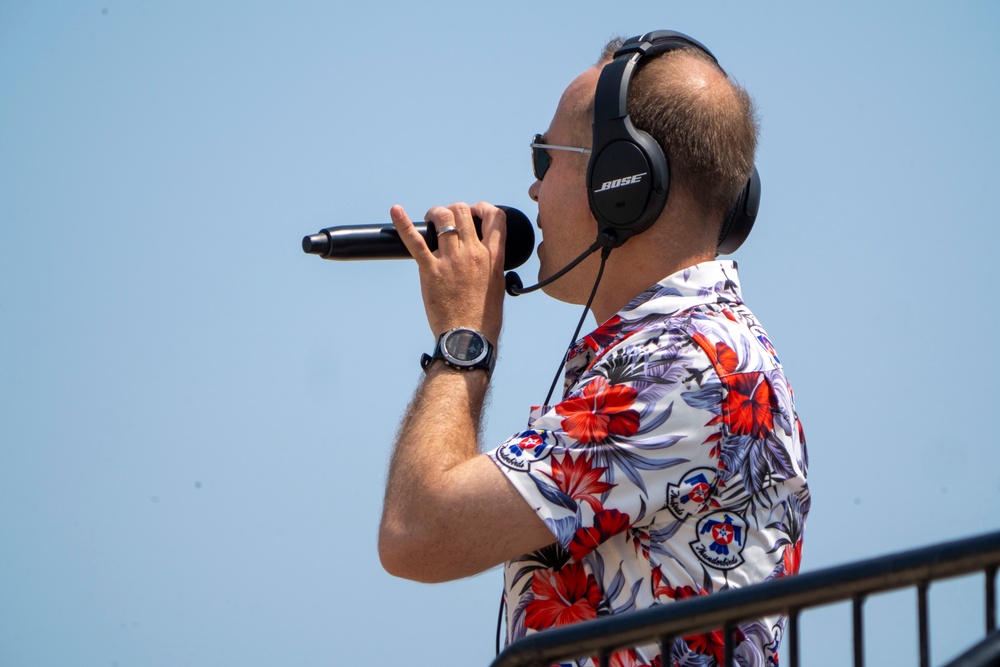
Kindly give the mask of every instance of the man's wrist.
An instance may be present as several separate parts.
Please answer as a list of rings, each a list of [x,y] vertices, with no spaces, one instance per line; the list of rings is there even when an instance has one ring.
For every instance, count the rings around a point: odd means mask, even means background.
[[[437,375],[451,375],[459,377],[476,378],[483,378],[487,384],[490,380],[492,375],[485,372],[486,369],[470,369],[472,370],[458,368],[449,364],[445,360],[438,358],[434,358],[425,353],[422,357],[421,364],[423,370],[426,377]],[[423,357],[427,357],[427,361],[425,365]]]

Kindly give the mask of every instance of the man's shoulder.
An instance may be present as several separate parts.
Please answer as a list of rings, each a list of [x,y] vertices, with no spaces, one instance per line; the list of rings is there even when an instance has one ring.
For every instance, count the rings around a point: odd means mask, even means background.
[[[591,363],[591,369],[599,375],[607,375],[625,381],[650,374],[667,373],[670,367],[676,370],[696,366],[710,368],[709,360],[696,338],[698,330],[695,320],[702,315],[698,307],[670,312],[647,312],[640,318],[624,322],[616,338],[600,350]],[[619,370],[623,367],[632,368],[633,372],[623,373]]]
[[[711,358],[720,376],[736,371],[757,371],[782,369],[779,357],[764,328],[745,304],[720,302],[699,305],[686,312],[682,321],[685,333]]]
[[[740,302],[728,302],[687,304],[680,309],[646,312],[639,317],[622,320],[622,335],[619,345],[666,347],[689,342],[698,334],[714,341],[732,340],[748,334],[751,328],[758,326],[756,319],[745,305]]]

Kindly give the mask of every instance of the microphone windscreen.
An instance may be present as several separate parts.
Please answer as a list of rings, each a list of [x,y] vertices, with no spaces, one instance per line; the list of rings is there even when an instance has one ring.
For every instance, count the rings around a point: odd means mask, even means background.
[[[504,206],[497,206],[506,213],[506,233],[504,269],[508,271],[524,264],[530,257],[534,249],[534,235],[533,226],[524,213],[515,208]]]

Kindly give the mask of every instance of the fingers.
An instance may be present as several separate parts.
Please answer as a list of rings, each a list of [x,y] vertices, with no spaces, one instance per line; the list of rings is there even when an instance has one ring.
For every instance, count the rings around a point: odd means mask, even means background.
[[[422,235],[417,231],[409,217],[401,206],[395,205],[390,210],[390,217],[395,228],[399,234],[402,242],[413,257],[422,265],[433,260],[433,254],[427,245]]]
[[[471,213],[482,220],[482,242],[489,250],[501,268],[504,264],[504,256],[506,233],[506,215],[503,210],[486,202],[478,202],[471,207]]]
[[[502,267],[506,232],[506,216],[503,210],[486,202],[479,202],[471,207],[467,203],[458,202],[447,207],[435,206],[428,210],[423,218],[433,226],[437,234],[437,251],[430,251],[421,234],[417,231],[401,206],[394,206],[390,213],[394,225],[407,248],[418,261],[427,262],[449,256],[456,252],[477,254],[476,248],[485,246],[490,257]],[[481,221],[481,231],[477,231],[474,216]]]
[[[466,203],[456,203],[446,207],[437,206],[429,209],[425,215],[425,220],[433,224],[438,234],[438,245],[441,249],[458,247],[461,241],[468,242],[476,238],[477,233],[470,208]]]
[[[460,217],[450,208],[435,206],[428,210],[424,218],[435,230],[437,237],[437,251],[433,254],[440,259],[444,255],[453,252],[459,245],[459,239],[463,232]]]

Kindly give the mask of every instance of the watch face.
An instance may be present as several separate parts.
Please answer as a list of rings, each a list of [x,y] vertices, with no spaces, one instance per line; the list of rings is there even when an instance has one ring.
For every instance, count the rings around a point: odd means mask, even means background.
[[[457,362],[474,363],[484,357],[487,352],[485,342],[481,335],[474,331],[465,329],[459,329],[449,333],[442,342],[442,347],[446,357],[450,357]]]

